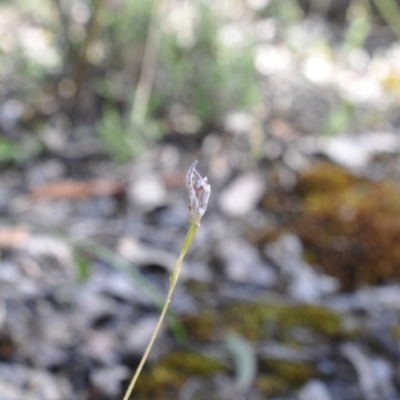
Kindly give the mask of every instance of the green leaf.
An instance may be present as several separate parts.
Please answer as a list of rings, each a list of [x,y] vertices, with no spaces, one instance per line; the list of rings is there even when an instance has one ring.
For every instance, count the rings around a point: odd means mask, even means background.
[[[90,264],[87,258],[80,252],[76,250],[74,256],[77,269],[76,269],[78,281],[83,283],[84,282],[88,279],[90,271]]]
[[[9,140],[5,139],[0,139],[0,162],[11,162],[15,160],[16,155],[18,152],[18,146],[13,142]]]

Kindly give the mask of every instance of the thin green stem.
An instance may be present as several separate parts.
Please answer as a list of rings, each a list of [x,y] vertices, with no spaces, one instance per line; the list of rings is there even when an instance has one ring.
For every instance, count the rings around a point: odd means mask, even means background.
[[[166,299],[162,310],[156,326],[151,337],[149,342],[135,373],[123,398],[123,400],[128,400],[132,392],[136,382],[146,361],[160,328],[168,308],[175,287],[178,280],[179,275],[183,259],[187,251],[190,246],[196,232],[198,225],[191,223],[188,233],[186,237],[183,245],[178,259],[174,267],[173,272],[170,278],[170,284]]]

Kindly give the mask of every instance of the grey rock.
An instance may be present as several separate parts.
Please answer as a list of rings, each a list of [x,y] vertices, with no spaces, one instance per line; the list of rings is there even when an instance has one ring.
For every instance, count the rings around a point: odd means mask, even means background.
[[[265,247],[265,252],[276,264],[280,269],[281,275],[288,280],[288,293],[295,299],[311,303],[315,302],[319,302],[324,295],[332,293],[338,290],[339,286],[338,281],[331,277],[317,273],[312,267],[303,260],[303,250],[301,242],[295,235],[289,234],[283,234],[277,242],[270,244]]]
[[[328,389],[325,384],[321,381],[316,379],[311,379],[306,385],[302,387],[298,393],[297,398],[299,400],[332,400]]]
[[[133,205],[134,205],[145,211],[150,211],[167,203],[167,193],[165,187],[157,175],[153,173],[145,173],[135,177],[135,178],[128,186],[127,193],[128,191],[128,196]]]
[[[255,123],[255,118],[252,114],[244,112],[234,112],[229,114],[225,117],[224,124],[225,129],[230,132],[237,134],[249,133]]]
[[[158,320],[158,316],[151,316],[142,318],[132,325],[125,329],[124,335],[124,348],[127,353],[136,354],[142,354],[153,332]],[[157,335],[159,339],[165,331],[165,327],[161,326],[159,334]]]
[[[315,139],[317,144],[318,151],[323,153],[334,162],[344,167],[357,174],[361,173],[368,165],[374,156],[381,154],[396,154],[400,149],[400,135],[389,132],[367,132],[357,135],[353,135],[330,137],[326,137]]]
[[[112,332],[108,330],[96,331],[93,330],[86,333],[85,342],[82,351],[83,354],[91,358],[97,362],[103,365],[110,366],[115,364],[117,360],[117,350],[119,346],[119,340],[117,336],[116,332]]]
[[[341,346],[340,351],[343,357],[347,359],[353,366],[357,373],[359,386],[364,398],[367,400],[380,400],[381,398],[378,391],[379,389],[379,384],[372,368],[369,357],[366,355],[358,345],[351,343],[346,343]]]
[[[73,398],[71,388],[67,380],[62,378],[58,378],[43,370],[30,368],[19,364],[0,363],[0,395],[1,400],[61,400]]]
[[[242,174],[233,180],[221,193],[218,200],[219,205],[223,213],[228,216],[235,217],[240,217],[245,215],[254,209],[265,192],[267,186],[265,178],[259,173],[254,171]]]
[[[65,174],[66,170],[65,165],[56,159],[52,159],[47,161],[39,163],[30,167],[30,168],[26,170],[26,178],[29,186],[34,187],[39,185],[43,185],[50,182],[60,178]]]
[[[272,267],[262,260],[257,250],[252,246],[242,239],[238,238],[231,238],[229,239],[221,240],[217,248],[217,252],[223,263],[224,271],[228,279],[234,282],[241,283],[254,284],[266,287],[270,287],[276,283],[276,275]]]
[[[101,390],[102,393],[108,396],[117,397],[121,391],[122,381],[129,377],[130,372],[128,368],[124,366],[118,365],[120,366],[115,366],[103,368],[98,368],[92,371],[90,375],[90,378],[94,386]]]

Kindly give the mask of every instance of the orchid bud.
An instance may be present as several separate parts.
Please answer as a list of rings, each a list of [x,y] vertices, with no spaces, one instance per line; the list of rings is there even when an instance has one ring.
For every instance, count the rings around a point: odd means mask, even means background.
[[[199,227],[200,221],[204,214],[207,208],[208,203],[211,192],[211,188],[208,182],[207,177],[202,178],[200,174],[196,170],[197,161],[195,161],[190,167],[187,174],[188,203],[188,207],[191,212],[191,222]]]

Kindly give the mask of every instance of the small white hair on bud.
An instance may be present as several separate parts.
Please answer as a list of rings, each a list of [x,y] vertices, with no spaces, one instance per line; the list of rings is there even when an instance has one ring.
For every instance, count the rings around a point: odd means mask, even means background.
[[[202,178],[200,174],[196,170],[197,161],[195,161],[190,167],[188,171],[186,179],[188,192],[188,207],[191,213],[191,220],[195,225],[200,226],[201,217],[202,218],[206,211],[209,199],[211,192],[211,186],[209,185],[207,177]]]

